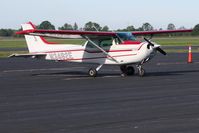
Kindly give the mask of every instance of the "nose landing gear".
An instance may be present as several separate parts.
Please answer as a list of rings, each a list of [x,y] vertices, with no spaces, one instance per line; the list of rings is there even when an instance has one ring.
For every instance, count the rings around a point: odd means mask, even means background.
[[[89,69],[88,73],[90,77],[96,77],[97,76],[97,72],[96,69],[92,68],[90,69]]]
[[[90,68],[88,72],[88,75],[91,77],[96,77],[98,72],[101,68],[103,65],[104,64],[100,64],[96,69],[94,68]]]
[[[138,71],[139,76],[142,77],[145,75],[145,71],[142,66],[143,65],[137,65]]]

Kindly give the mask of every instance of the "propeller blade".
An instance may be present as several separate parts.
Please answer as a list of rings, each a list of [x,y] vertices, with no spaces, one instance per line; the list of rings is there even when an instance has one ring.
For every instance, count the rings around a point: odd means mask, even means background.
[[[155,45],[148,40],[149,39],[144,38],[145,41],[148,42],[147,48],[150,49],[150,46],[154,46]]]
[[[159,47],[155,49],[161,53],[161,54],[166,55],[167,54],[164,50]]]

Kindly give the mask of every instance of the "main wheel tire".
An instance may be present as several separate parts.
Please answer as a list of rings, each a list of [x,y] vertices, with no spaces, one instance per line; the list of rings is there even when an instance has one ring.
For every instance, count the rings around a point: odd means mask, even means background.
[[[130,75],[134,75],[135,74],[135,70],[134,67],[130,66],[129,65],[126,69],[126,74],[130,76]]]
[[[122,65],[121,67],[120,65],[120,69],[122,73],[126,73],[126,70],[127,66],[126,65]]]
[[[139,71],[139,76],[142,77],[145,75],[145,71],[142,67]]]
[[[122,72],[122,76],[129,75],[127,76],[134,75],[135,74],[135,70],[132,66],[128,66],[128,68],[126,65],[122,65],[121,67],[120,65],[120,68]]]
[[[94,77],[98,76],[97,75],[97,73],[96,69],[91,68],[88,72],[89,76]]]

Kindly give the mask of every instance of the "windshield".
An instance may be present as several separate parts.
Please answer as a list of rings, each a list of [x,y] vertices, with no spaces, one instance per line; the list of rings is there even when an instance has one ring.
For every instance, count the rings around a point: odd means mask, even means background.
[[[121,39],[123,40],[121,41],[135,41],[136,40],[135,36],[132,36],[134,35],[130,32],[117,32],[118,37]]]

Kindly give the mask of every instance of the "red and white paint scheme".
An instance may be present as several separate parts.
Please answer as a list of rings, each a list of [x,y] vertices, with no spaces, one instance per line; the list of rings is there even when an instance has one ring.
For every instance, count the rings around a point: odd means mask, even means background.
[[[142,69],[142,64],[148,61],[155,56],[157,51],[165,55],[167,54],[162,50],[158,44],[152,42],[145,38],[144,37],[145,41],[141,42],[135,39],[134,35],[149,35],[165,33],[184,32],[190,32],[193,30],[183,30],[161,31],[154,31],[132,32],[105,32],[83,31],[59,30],[40,30],[36,29],[34,25],[30,22],[21,25],[23,30],[16,33],[19,34],[24,34],[27,44],[29,50],[29,54],[14,54],[10,57],[24,57],[39,58],[43,58],[47,60],[64,61],[70,62],[89,63],[93,63],[98,64],[98,68],[91,68],[88,73],[90,76],[95,77],[100,69],[104,64],[109,64],[116,65],[120,66],[121,72],[122,70],[122,75],[133,75],[135,72],[133,65],[137,65],[139,75],[143,76],[145,72],[143,68]],[[66,39],[70,37],[78,38],[82,38],[86,40],[85,44],[81,45],[71,44],[58,44],[47,42],[43,37],[63,38]]]

